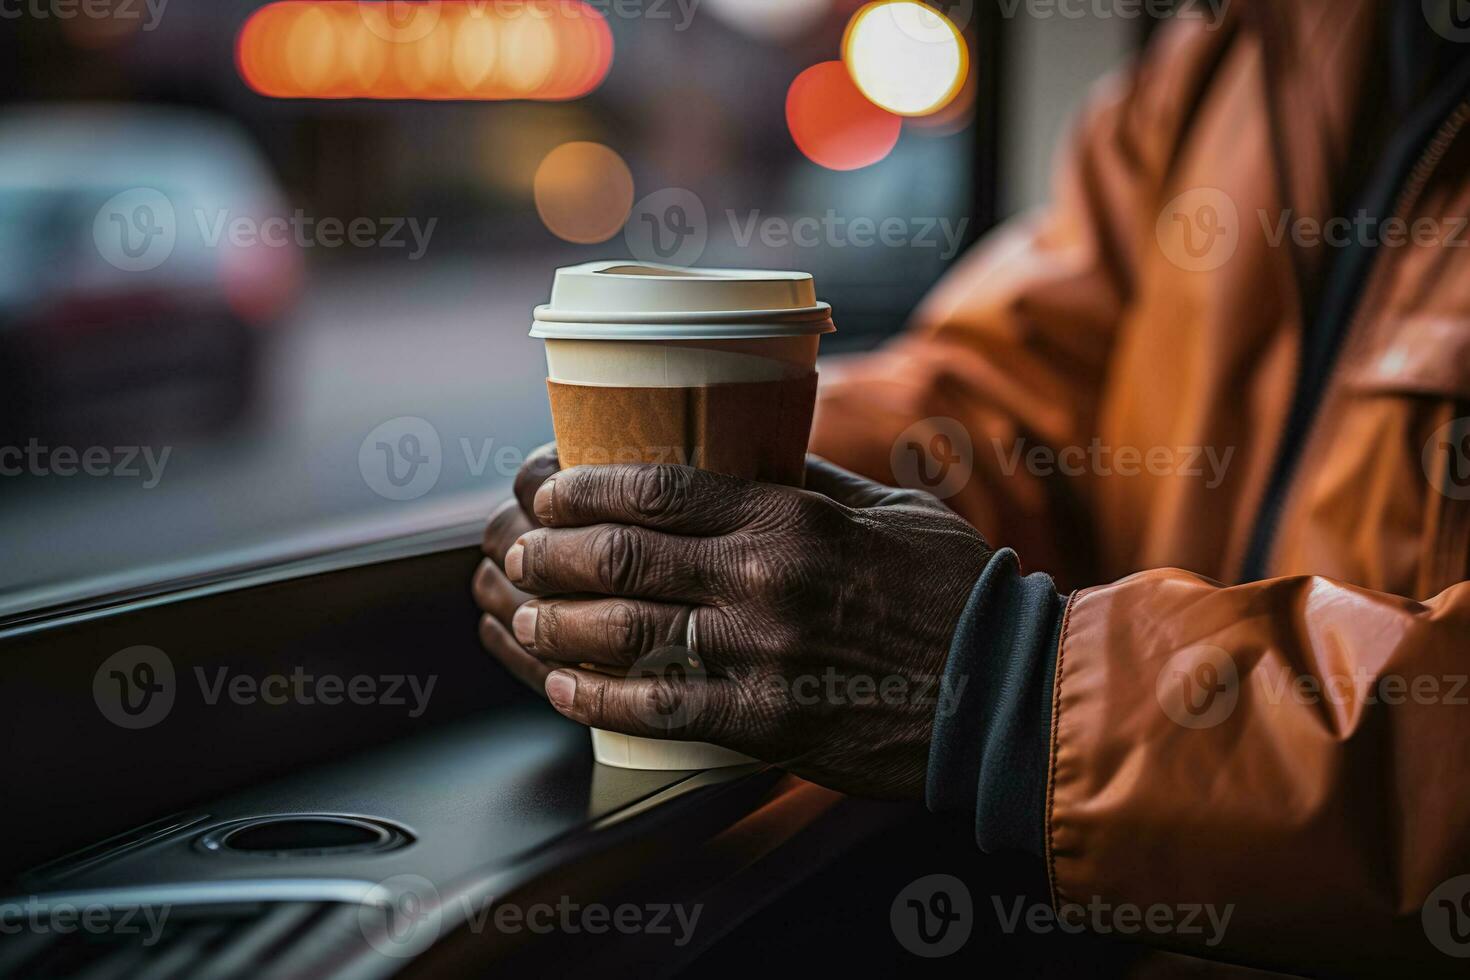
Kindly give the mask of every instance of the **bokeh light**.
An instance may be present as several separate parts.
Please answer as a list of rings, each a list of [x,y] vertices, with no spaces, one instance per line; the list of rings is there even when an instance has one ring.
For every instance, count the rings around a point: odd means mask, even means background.
[[[904,116],[920,116],[934,113],[950,103],[961,90],[968,74],[968,52],[958,28],[939,10],[911,0],[880,0],[863,6],[851,19],[843,40],[843,59],[856,85],[869,100],[888,111]]]
[[[507,21],[501,35],[499,57],[502,68],[500,74],[503,83],[518,95],[524,96],[537,91],[544,86],[554,67],[558,56],[557,33],[548,21],[532,17],[518,17]]]
[[[832,0],[704,0],[703,7],[731,26],[753,37],[769,41],[788,41],[801,35],[819,23],[832,7]]]
[[[498,58],[498,46],[502,30],[496,19],[484,17],[467,17],[462,20],[455,33],[452,59],[455,78],[465,91],[474,92],[493,80]]]
[[[329,99],[496,100],[519,99],[550,101],[577,99],[596,89],[608,75],[613,55],[612,34],[603,15],[583,0],[470,0],[395,4],[413,16],[385,21],[384,4],[341,2],[337,0],[282,0],[259,9],[246,20],[236,40],[238,74],[256,93],[277,98]]]
[[[537,167],[533,183],[534,199],[539,214],[546,227],[560,238],[577,244],[591,244],[605,241],[619,233],[631,212],[634,198],[634,184],[630,170],[619,154],[605,145],[593,142],[575,141],[562,144],[550,152]]]
[[[788,127],[797,146],[813,162],[833,170],[853,170],[878,162],[889,154],[898,140],[902,125],[901,118],[873,104],[857,88],[844,65],[836,60],[811,66],[796,77],[788,91],[786,109]]]
[[[956,134],[974,123],[979,84],[976,71],[970,71],[959,91],[949,103],[937,111],[924,116],[909,116],[904,118],[905,132],[911,131],[923,136],[938,137]]]

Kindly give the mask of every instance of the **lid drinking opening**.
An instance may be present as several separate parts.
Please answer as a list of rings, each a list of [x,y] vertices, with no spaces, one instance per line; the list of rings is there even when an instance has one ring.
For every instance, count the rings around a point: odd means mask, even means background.
[[[689,270],[632,265],[621,265],[595,270],[594,274],[603,275],[614,275],[637,276],[659,278],[732,278],[725,276],[713,276],[706,273]]]

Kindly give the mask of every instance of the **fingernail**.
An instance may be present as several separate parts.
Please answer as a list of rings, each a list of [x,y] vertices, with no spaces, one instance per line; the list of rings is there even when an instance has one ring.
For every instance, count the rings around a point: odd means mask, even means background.
[[[535,605],[528,603],[518,608],[513,616],[512,625],[513,632],[517,640],[525,647],[530,648],[534,647],[539,609]]]
[[[517,541],[506,554],[504,566],[506,576],[513,582],[519,582],[523,576],[524,548],[521,542]]]
[[[554,515],[554,488],[557,480],[553,477],[546,480],[538,489],[533,499],[533,510],[537,518],[544,523],[550,522]]]
[[[567,672],[561,671],[556,671],[549,674],[545,682],[545,692],[551,703],[559,709],[570,709],[574,701],[577,682],[575,676]]]

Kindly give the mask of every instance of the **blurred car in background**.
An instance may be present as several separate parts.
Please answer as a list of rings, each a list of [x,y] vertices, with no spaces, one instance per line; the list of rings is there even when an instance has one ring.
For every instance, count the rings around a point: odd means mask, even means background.
[[[261,345],[300,292],[302,260],[282,195],[265,163],[234,123],[188,110],[155,107],[54,106],[14,108],[0,117],[0,424],[7,428],[93,429],[124,416],[132,423],[213,427],[235,420],[254,395]]]

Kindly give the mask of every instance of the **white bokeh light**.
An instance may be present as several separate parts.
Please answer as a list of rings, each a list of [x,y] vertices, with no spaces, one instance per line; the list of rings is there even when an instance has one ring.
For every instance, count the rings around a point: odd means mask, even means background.
[[[968,54],[958,29],[938,10],[910,0],[886,0],[862,7],[849,23],[843,44],[843,59],[856,85],[871,102],[895,114],[910,116],[928,115],[946,106],[960,91],[968,70]]]

